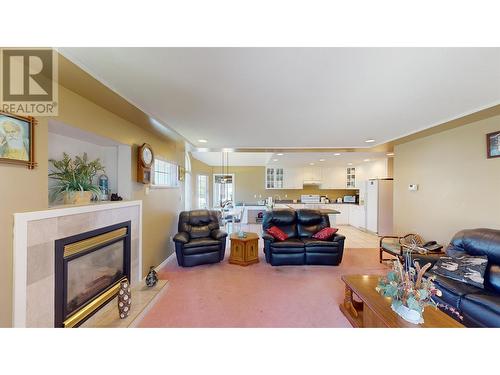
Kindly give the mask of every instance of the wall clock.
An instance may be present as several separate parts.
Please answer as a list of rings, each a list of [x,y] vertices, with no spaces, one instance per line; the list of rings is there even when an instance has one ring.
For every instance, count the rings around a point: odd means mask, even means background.
[[[151,184],[151,168],[153,164],[154,160],[154,154],[152,149],[150,145],[144,143],[142,146],[138,147],[137,170],[137,182],[145,184]]]

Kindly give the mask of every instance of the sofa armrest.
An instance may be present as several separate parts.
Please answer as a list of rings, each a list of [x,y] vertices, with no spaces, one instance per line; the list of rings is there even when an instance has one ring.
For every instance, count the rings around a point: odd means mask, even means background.
[[[275,238],[271,235],[268,233],[264,232],[263,234],[262,232],[262,237],[264,241],[268,241],[273,242],[275,241]]]
[[[210,234],[213,239],[218,240],[222,240],[226,238],[228,234],[224,231],[220,229],[213,229]]]
[[[330,240],[330,241],[335,242],[340,242],[345,240],[345,236],[340,234],[334,234],[334,235]]]
[[[173,241],[176,242],[178,242],[184,244],[189,242],[190,238],[189,233],[185,232],[179,232],[173,237]]]

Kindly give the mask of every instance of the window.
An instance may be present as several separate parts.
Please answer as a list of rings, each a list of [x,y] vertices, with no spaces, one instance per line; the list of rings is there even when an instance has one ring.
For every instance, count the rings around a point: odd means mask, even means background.
[[[232,201],[234,204],[234,174],[213,174],[214,181],[213,197],[214,207],[221,207],[221,205],[227,201]]]
[[[197,178],[197,202],[198,208],[203,209],[209,208],[208,207],[209,200],[208,193],[208,176],[206,175],[198,175]]]
[[[178,169],[177,165],[168,162],[157,158],[155,158],[153,169],[154,173],[153,184],[154,186],[173,187],[179,187],[178,176]]]

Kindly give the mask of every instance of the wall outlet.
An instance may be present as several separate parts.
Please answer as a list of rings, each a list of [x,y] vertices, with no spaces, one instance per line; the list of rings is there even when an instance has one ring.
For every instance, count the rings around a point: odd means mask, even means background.
[[[411,191],[417,191],[418,189],[418,184],[411,184],[408,186],[408,190]]]
[[[149,195],[150,191],[150,186],[148,185],[146,185],[145,190],[145,195]]]

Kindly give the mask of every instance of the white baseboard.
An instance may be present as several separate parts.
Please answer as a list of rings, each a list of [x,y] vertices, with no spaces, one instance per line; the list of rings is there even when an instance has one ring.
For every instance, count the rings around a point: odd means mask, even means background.
[[[174,257],[175,257],[175,250],[173,253],[168,256],[165,260],[156,267],[155,268],[156,271],[158,271],[163,267]]]

